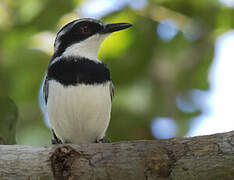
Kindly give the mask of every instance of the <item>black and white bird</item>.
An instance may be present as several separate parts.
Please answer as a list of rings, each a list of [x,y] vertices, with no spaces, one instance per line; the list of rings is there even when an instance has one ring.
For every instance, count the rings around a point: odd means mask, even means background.
[[[82,19],[75,20],[67,24],[58,32],[54,45],[54,54],[48,66],[43,87],[43,93],[46,106],[46,110],[53,134],[54,138],[51,143],[74,143],[76,144],[83,143],[102,142],[109,124],[111,111],[112,100],[114,89],[111,79],[110,72],[107,66],[97,58],[98,51],[101,44],[106,37],[113,32],[125,29],[131,26],[131,24],[125,23],[106,24],[98,20],[89,18],[84,18]]]

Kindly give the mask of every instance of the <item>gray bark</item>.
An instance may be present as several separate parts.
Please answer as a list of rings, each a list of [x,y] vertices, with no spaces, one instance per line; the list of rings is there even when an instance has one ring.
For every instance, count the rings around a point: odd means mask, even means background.
[[[166,180],[170,179],[175,180],[229,180],[234,180],[234,131],[228,133],[188,138],[176,138],[165,140],[146,140],[103,144],[61,145],[57,145],[38,147],[15,145],[0,145],[0,180],[41,180],[56,179],[60,180],[64,179],[75,180],[135,180],[149,180],[153,179]]]

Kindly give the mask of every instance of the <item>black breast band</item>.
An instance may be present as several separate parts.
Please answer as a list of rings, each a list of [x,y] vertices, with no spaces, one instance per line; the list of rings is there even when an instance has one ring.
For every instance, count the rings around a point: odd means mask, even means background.
[[[102,62],[100,63],[89,60],[84,58],[65,57],[55,61],[51,61],[52,64],[50,65],[49,66],[47,74],[49,80],[53,79],[59,82],[65,86],[81,84],[97,84],[106,82],[111,80],[110,73],[110,72],[106,65]]]

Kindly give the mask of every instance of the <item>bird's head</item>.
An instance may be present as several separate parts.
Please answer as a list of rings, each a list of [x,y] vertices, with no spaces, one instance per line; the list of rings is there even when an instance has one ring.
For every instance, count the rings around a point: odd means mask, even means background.
[[[99,20],[88,18],[85,18],[81,19],[75,20],[67,24],[63,27],[60,30],[57,34],[54,46],[54,56],[53,58],[63,55],[64,56],[78,56],[88,58],[92,60],[96,60],[99,48],[104,39],[111,33],[117,31],[125,29],[131,26],[131,24],[125,23],[106,24]]]

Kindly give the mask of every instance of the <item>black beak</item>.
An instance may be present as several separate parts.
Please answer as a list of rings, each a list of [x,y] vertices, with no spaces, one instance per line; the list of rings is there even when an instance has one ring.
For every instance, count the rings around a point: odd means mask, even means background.
[[[121,30],[131,27],[132,25],[128,23],[116,23],[112,24],[106,24],[100,33],[102,34],[109,33],[110,33]]]

